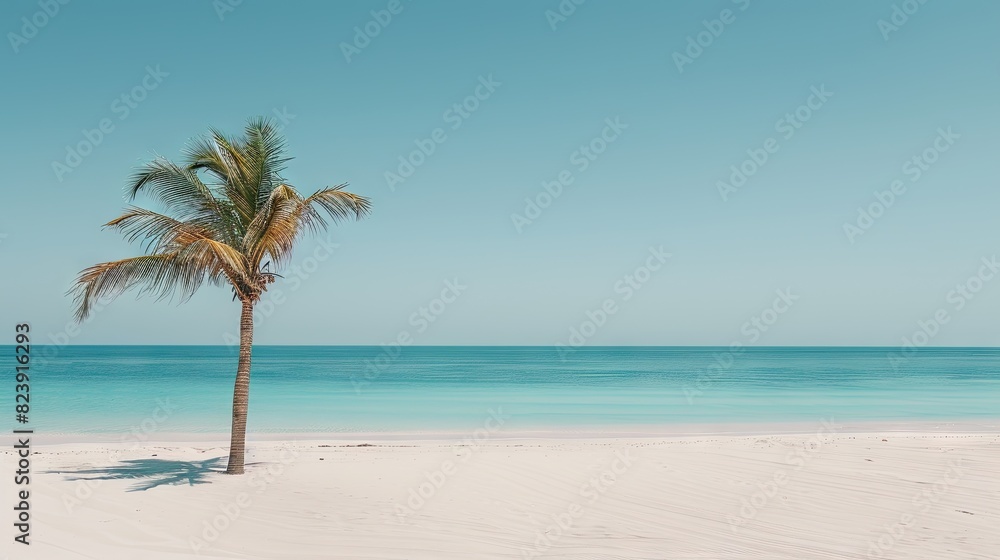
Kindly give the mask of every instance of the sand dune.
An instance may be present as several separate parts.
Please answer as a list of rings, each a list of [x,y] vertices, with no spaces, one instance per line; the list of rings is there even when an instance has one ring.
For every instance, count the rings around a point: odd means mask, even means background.
[[[633,559],[812,559],[855,558],[996,559],[1000,547],[1000,437],[979,433],[841,433],[832,428],[806,435],[595,438],[487,438],[483,441],[419,440],[346,439],[252,442],[249,473],[241,478],[219,474],[226,456],[223,441],[162,442],[131,446],[91,443],[35,444],[31,546],[8,545],[11,559],[174,559],[187,557],[265,559],[468,559],[472,558]],[[11,472],[14,456],[6,450],[3,467]]]

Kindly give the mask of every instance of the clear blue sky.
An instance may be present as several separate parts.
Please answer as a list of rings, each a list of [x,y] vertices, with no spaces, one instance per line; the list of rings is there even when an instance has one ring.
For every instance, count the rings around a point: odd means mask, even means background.
[[[934,345],[996,345],[999,341],[1000,277],[984,282],[972,300],[948,294],[980,270],[980,259],[998,253],[1000,118],[1000,4],[987,1],[928,1],[892,30],[893,1],[801,2],[585,2],[562,21],[550,17],[558,1],[403,2],[386,25],[368,25],[379,33],[346,59],[344,44],[391,2],[244,2],[219,16],[220,1],[68,3],[52,17],[38,16],[38,2],[17,0],[0,5],[6,44],[0,49],[4,80],[2,150],[5,166],[0,246],[5,268],[0,314],[8,324],[29,319],[38,333],[59,336],[72,314],[66,291],[80,268],[139,250],[100,226],[123,208],[122,188],[133,167],[156,153],[175,158],[186,141],[213,126],[237,132],[249,115],[292,114],[284,130],[294,157],[286,177],[305,192],[341,181],[374,200],[374,216],[333,230],[340,247],[294,287],[256,329],[260,344],[380,344],[408,332],[416,344],[556,344],[610,298],[615,311],[586,344],[896,345],[942,308],[950,319],[931,340]],[[220,344],[237,325],[238,309],[224,289],[206,288],[183,306],[125,295],[82,326],[72,343]],[[519,232],[511,218],[565,169],[572,180],[547,209]],[[898,179],[906,191],[852,243],[843,228]],[[390,189],[385,174],[439,127],[445,137],[405,181]],[[721,197],[719,183],[771,137],[778,150],[737,190]],[[628,300],[617,282],[645,264],[652,246],[673,255]],[[104,118],[115,127],[69,173],[52,170]],[[788,289],[799,298],[757,339],[743,324],[772,307],[777,289]],[[424,328],[418,313],[454,278],[468,287]],[[710,24],[719,35],[687,62],[675,55],[728,8],[727,23]],[[949,128],[959,139],[939,140],[935,162],[917,175],[912,160]],[[584,170],[579,150],[603,134],[613,140]],[[458,119],[452,107],[478,91],[475,110]],[[800,129],[778,122],[811,101]],[[307,239],[294,259],[304,263],[318,245]],[[141,101],[125,104],[120,98],[137,87]],[[823,87],[834,95],[822,101],[810,90]],[[22,17],[46,23],[33,33]],[[616,117],[627,129],[604,130]]]

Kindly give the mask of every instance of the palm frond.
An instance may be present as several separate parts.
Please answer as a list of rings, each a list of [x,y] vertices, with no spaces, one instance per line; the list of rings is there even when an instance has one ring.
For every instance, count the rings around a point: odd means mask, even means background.
[[[210,175],[221,196],[230,202],[237,217],[240,233],[244,231],[246,226],[253,218],[256,201],[256,189],[251,186],[246,156],[242,153],[241,140],[228,138],[220,131],[212,128],[210,137],[194,139],[185,150],[188,170],[193,173],[204,170]]]
[[[251,118],[245,129],[246,142],[245,147],[253,182],[257,185],[256,202],[255,210],[259,210],[268,200],[272,192],[282,181],[280,174],[283,170],[286,162],[293,158],[285,157],[285,141],[271,120],[263,117]]]
[[[157,158],[141,166],[133,175],[127,188],[128,197],[134,201],[139,192],[146,192],[165,206],[168,211],[174,214],[177,220],[195,222],[204,227],[213,229],[224,238],[232,237],[232,222],[233,212],[228,201],[220,200],[191,170],[183,168],[163,158]]]
[[[320,209],[336,222],[348,219],[352,217],[359,219],[371,212],[371,199],[345,191],[347,183],[319,190],[303,200],[300,206],[299,213],[301,224],[315,233],[324,230],[328,225]]]
[[[203,238],[191,242],[177,252],[179,256],[204,269],[213,276],[223,275],[244,295],[249,296],[254,295],[246,292],[255,285],[256,266],[249,261],[244,254],[237,249],[226,244],[210,239]]]
[[[252,263],[261,263],[269,254],[277,268],[282,266],[290,257],[299,233],[300,223],[298,212],[303,199],[292,186],[281,184],[272,190],[271,194],[261,208],[257,216],[248,228],[244,242],[244,250]]]
[[[180,249],[198,239],[211,238],[219,233],[212,229],[211,223],[199,223],[198,219],[185,222],[153,211],[137,207],[131,207],[122,215],[104,225],[123,234],[127,241],[143,243],[146,251],[150,253],[157,253]]]
[[[211,129],[211,136],[228,175],[223,186],[226,196],[235,206],[238,210],[244,227],[251,222],[255,215],[257,199],[257,185],[254,180],[253,166],[249,156],[245,152],[245,141],[237,138],[229,138],[219,130]]]
[[[70,292],[74,297],[76,319],[81,322],[89,316],[96,302],[116,297],[130,288],[141,286],[140,295],[153,294],[160,298],[179,292],[183,301],[189,298],[203,281],[206,273],[205,269],[180,257],[177,253],[163,253],[136,257],[94,265],[82,271]]]

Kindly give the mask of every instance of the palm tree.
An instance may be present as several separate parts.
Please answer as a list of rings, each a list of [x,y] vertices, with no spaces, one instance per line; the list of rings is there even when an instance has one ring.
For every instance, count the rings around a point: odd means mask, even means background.
[[[286,162],[284,140],[271,121],[263,118],[249,119],[243,137],[230,137],[213,129],[208,137],[198,138],[186,147],[182,165],[159,157],[137,169],[126,190],[131,201],[142,191],[161,203],[164,214],[133,206],[105,225],[122,233],[130,242],[141,242],[145,255],[94,265],[82,271],[70,293],[74,295],[77,321],[85,320],[98,300],[115,297],[127,290],[139,286],[141,295],[177,296],[186,302],[203,283],[231,286],[234,300],[241,301],[240,348],[234,392],[230,454],[226,474],[243,474],[253,333],[253,308],[282,265],[289,261],[295,242],[303,231],[318,232],[326,229],[329,218],[336,222],[353,217],[359,219],[370,212],[370,199],[344,191],[345,184],[324,188],[305,198],[280,176]]]

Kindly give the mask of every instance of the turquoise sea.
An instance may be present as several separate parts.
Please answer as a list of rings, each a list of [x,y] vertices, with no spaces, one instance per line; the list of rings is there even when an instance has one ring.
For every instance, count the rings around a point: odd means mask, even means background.
[[[894,348],[750,348],[736,355],[721,347],[583,347],[563,356],[551,347],[405,347],[397,352],[379,347],[259,347],[254,348],[249,428],[253,432],[471,431],[481,427],[492,409],[506,415],[505,430],[622,428],[670,424],[804,422],[812,424],[832,418],[839,422],[930,420],[990,421],[1000,417],[1000,350],[981,348],[923,349],[895,364],[888,357]],[[127,432],[145,425],[146,431],[225,433],[229,428],[237,349],[230,347],[186,346],[34,346],[31,370],[31,427],[48,433]]]

